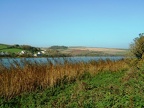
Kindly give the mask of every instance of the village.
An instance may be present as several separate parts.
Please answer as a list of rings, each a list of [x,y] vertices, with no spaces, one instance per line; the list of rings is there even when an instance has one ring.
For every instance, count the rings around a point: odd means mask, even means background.
[[[0,53],[0,57],[9,57],[13,56],[20,57],[41,57],[45,55],[46,55],[46,50],[42,51],[35,52],[33,53],[29,51],[23,50],[19,52],[12,52],[14,53],[2,51]]]
[[[24,55],[32,55],[34,57],[40,57],[46,54],[46,50],[37,52],[35,53],[33,53],[22,50],[20,53],[17,54],[21,56]]]
[[[50,54],[48,53],[47,49],[43,49],[38,47],[34,47],[29,45],[23,45],[13,44],[15,45],[0,44],[0,57],[40,57],[45,56]]]

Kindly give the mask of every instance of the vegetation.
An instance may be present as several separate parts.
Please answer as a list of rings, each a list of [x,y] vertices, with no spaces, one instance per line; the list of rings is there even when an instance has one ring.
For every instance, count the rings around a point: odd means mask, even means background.
[[[48,49],[68,49],[68,47],[66,46],[52,46]]]
[[[72,61],[67,61],[64,57],[64,64],[59,62],[56,59],[55,62],[57,64],[53,65],[49,60],[47,64],[45,64],[38,62],[32,62],[24,60],[24,58],[21,62],[21,66],[18,62],[14,61],[9,68],[1,64],[0,71],[0,86],[1,84],[0,91],[0,107],[3,108],[28,107],[33,108],[38,107],[49,108],[58,107],[62,108],[67,107],[73,108],[74,107],[78,108],[81,107],[85,108],[106,107],[110,108],[131,107],[133,108],[138,107],[144,107],[144,86],[143,88],[144,80],[144,65],[139,66],[139,71],[134,67],[136,66],[130,67],[129,63],[132,61],[127,59],[125,60],[114,61],[108,60],[91,61],[86,63],[82,62],[73,63]]]
[[[49,57],[70,57],[72,55],[68,54],[65,54],[60,52],[59,50],[55,49],[47,49],[45,55],[42,56]]]
[[[56,65],[53,65],[49,60],[47,64],[45,64],[37,62],[32,62],[24,60],[21,61],[22,64],[17,63],[19,62],[14,61],[9,68],[1,64],[0,71],[1,69],[0,76],[0,95],[1,97],[0,102],[2,107],[24,107],[29,106],[34,107],[39,106],[43,104],[46,108],[48,104],[48,106],[54,107],[55,104],[57,108],[60,103],[62,98],[60,100],[59,96],[63,95],[58,93],[60,93],[64,90],[67,94],[68,92],[68,98],[66,94],[65,93],[63,97],[66,102],[68,102],[70,98],[71,100],[72,104],[61,103],[65,106],[70,105],[74,106],[78,104],[77,101],[79,102],[86,99],[85,98],[89,95],[86,93],[83,97],[84,91],[89,91],[89,93],[94,93],[96,85],[94,84],[91,85],[87,83],[97,83],[95,81],[89,82],[89,78],[93,78],[90,80],[96,80],[94,76],[98,74],[107,73],[108,71],[108,74],[118,72],[122,72],[128,69],[128,65],[126,64],[124,60],[117,61],[103,60],[95,61],[91,61],[87,63],[83,62],[74,63],[65,59],[64,60],[64,64],[59,62],[55,60]],[[41,103],[41,100],[39,100],[41,96],[44,97],[40,99],[44,99],[44,103]],[[88,104],[89,100],[93,101],[91,96],[91,100],[90,97],[85,104]],[[83,96],[81,101],[81,98],[79,101],[79,95]],[[53,103],[58,99],[58,103]],[[94,89],[90,92],[89,89]],[[34,103],[37,101],[39,103]],[[82,81],[85,80],[84,82]],[[80,86],[80,91],[79,89]],[[71,91],[66,91],[69,90]],[[74,94],[77,93],[79,94]],[[30,103],[32,102],[33,104]]]
[[[40,51],[40,48],[33,47],[28,45],[17,45],[19,44],[14,45],[10,45],[0,44],[0,53],[2,52],[4,54],[0,54],[0,58],[1,57],[20,57],[18,56],[29,57],[29,56],[31,57],[34,55],[31,55],[37,52]],[[25,51],[26,53],[22,55],[20,55],[21,50],[22,51]]]
[[[60,53],[66,54],[70,54],[72,56],[125,56],[128,51],[127,49],[113,49],[109,48],[111,49],[105,48],[94,48],[80,47],[70,47],[67,49],[63,50],[59,50]]]
[[[15,49],[25,50],[33,53],[36,52],[40,51],[40,48],[33,47],[29,45],[21,45],[15,44],[17,45],[12,45],[7,48],[12,50]]]
[[[12,53],[16,53],[22,50],[23,49],[21,49],[17,47],[12,47],[11,45],[1,44],[0,45],[0,52],[7,52]]]
[[[1,44],[0,45],[0,49],[3,50],[1,49],[6,49],[8,46],[9,45]]]
[[[21,50],[23,49],[14,48],[10,48],[8,49],[4,49],[1,51],[5,52],[16,53],[23,51]]]
[[[144,53],[144,33],[142,33],[138,35],[140,36],[134,39],[134,43],[131,44],[131,52],[133,56],[139,59],[142,59],[142,57]]]
[[[96,108],[94,107],[102,108],[106,108],[104,107],[111,108],[131,108],[140,108],[144,107],[144,103],[143,80],[143,76],[137,74],[137,77],[135,77],[136,74],[128,80],[125,80],[127,73],[124,72],[126,71],[118,71],[120,72],[116,72],[110,73],[112,72],[106,72],[100,73],[95,76],[92,76],[88,74],[85,74],[81,79],[76,81],[72,83],[67,83],[56,86],[55,87],[42,90],[38,90],[34,92],[29,93],[25,93],[12,99],[8,101],[3,102],[3,99],[1,102],[5,103],[0,106],[4,108],[7,107],[26,107],[33,108],[37,107],[48,108],[63,108],[67,107],[72,108],[80,108],[78,107],[87,108]],[[138,80],[135,78],[139,77],[140,79]],[[140,82],[138,84],[138,81],[142,81]]]

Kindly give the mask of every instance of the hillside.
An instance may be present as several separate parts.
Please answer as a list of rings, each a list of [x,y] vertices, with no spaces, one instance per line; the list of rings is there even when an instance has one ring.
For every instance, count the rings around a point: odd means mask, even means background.
[[[26,56],[27,55],[31,55],[36,52],[40,51],[40,48],[29,46],[31,45],[20,45],[16,44],[14,45],[0,44],[0,55],[3,56],[9,56],[7,57],[11,56],[9,57],[13,56],[11,57],[17,56],[23,51],[25,51]]]
[[[128,50],[127,49],[123,49],[111,48],[104,48],[90,47],[69,47],[66,49],[59,49],[60,53],[67,54],[69,54],[73,56],[104,56],[111,55],[109,56],[115,55],[119,55],[119,56],[127,54]]]
[[[17,53],[21,51],[22,51],[22,49],[14,47],[10,47],[13,45],[0,44],[0,52],[4,52],[13,53]]]
[[[7,48],[11,45],[1,44],[0,44],[0,50],[8,49]]]
[[[0,52],[4,52],[10,54],[18,54],[22,51],[24,50],[25,51],[29,54],[29,56],[33,54],[38,52],[39,51],[43,51],[44,49],[45,53],[45,54],[41,56],[50,57],[56,57],[77,56],[122,56],[127,54],[128,50],[126,49],[109,48],[105,48],[91,47],[75,47],[59,46],[52,46],[48,48],[41,48],[33,47],[29,45],[17,45],[19,44],[12,45],[0,44]]]

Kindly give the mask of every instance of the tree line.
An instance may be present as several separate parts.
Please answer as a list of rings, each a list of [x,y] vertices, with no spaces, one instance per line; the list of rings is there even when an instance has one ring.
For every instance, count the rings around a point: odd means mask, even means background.
[[[36,52],[40,51],[42,49],[35,47],[33,47],[29,45],[22,45],[14,44],[16,45],[12,45],[7,48],[16,48],[29,51],[33,53]]]

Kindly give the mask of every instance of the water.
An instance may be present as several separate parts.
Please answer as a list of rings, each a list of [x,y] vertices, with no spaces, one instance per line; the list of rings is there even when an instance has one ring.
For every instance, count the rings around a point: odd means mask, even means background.
[[[62,58],[64,57],[54,58],[12,58],[6,59],[8,58],[2,58],[1,61],[2,64],[8,67],[9,66],[12,64],[14,64],[15,61],[21,65],[23,65],[22,61],[27,61],[41,63],[46,63],[50,61],[54,64],[58,62],[59,63],[63,63],[65,59],[66,60],[72,62],[82,62],[80,61],[87,62],[92,60],[96,61],[100,60],[104,60],[108,59],[116,61],[117,60],[123,59],[124,57],[125,56],[121,56],[107,57],[103,56],[101,57],[68,57]]]

